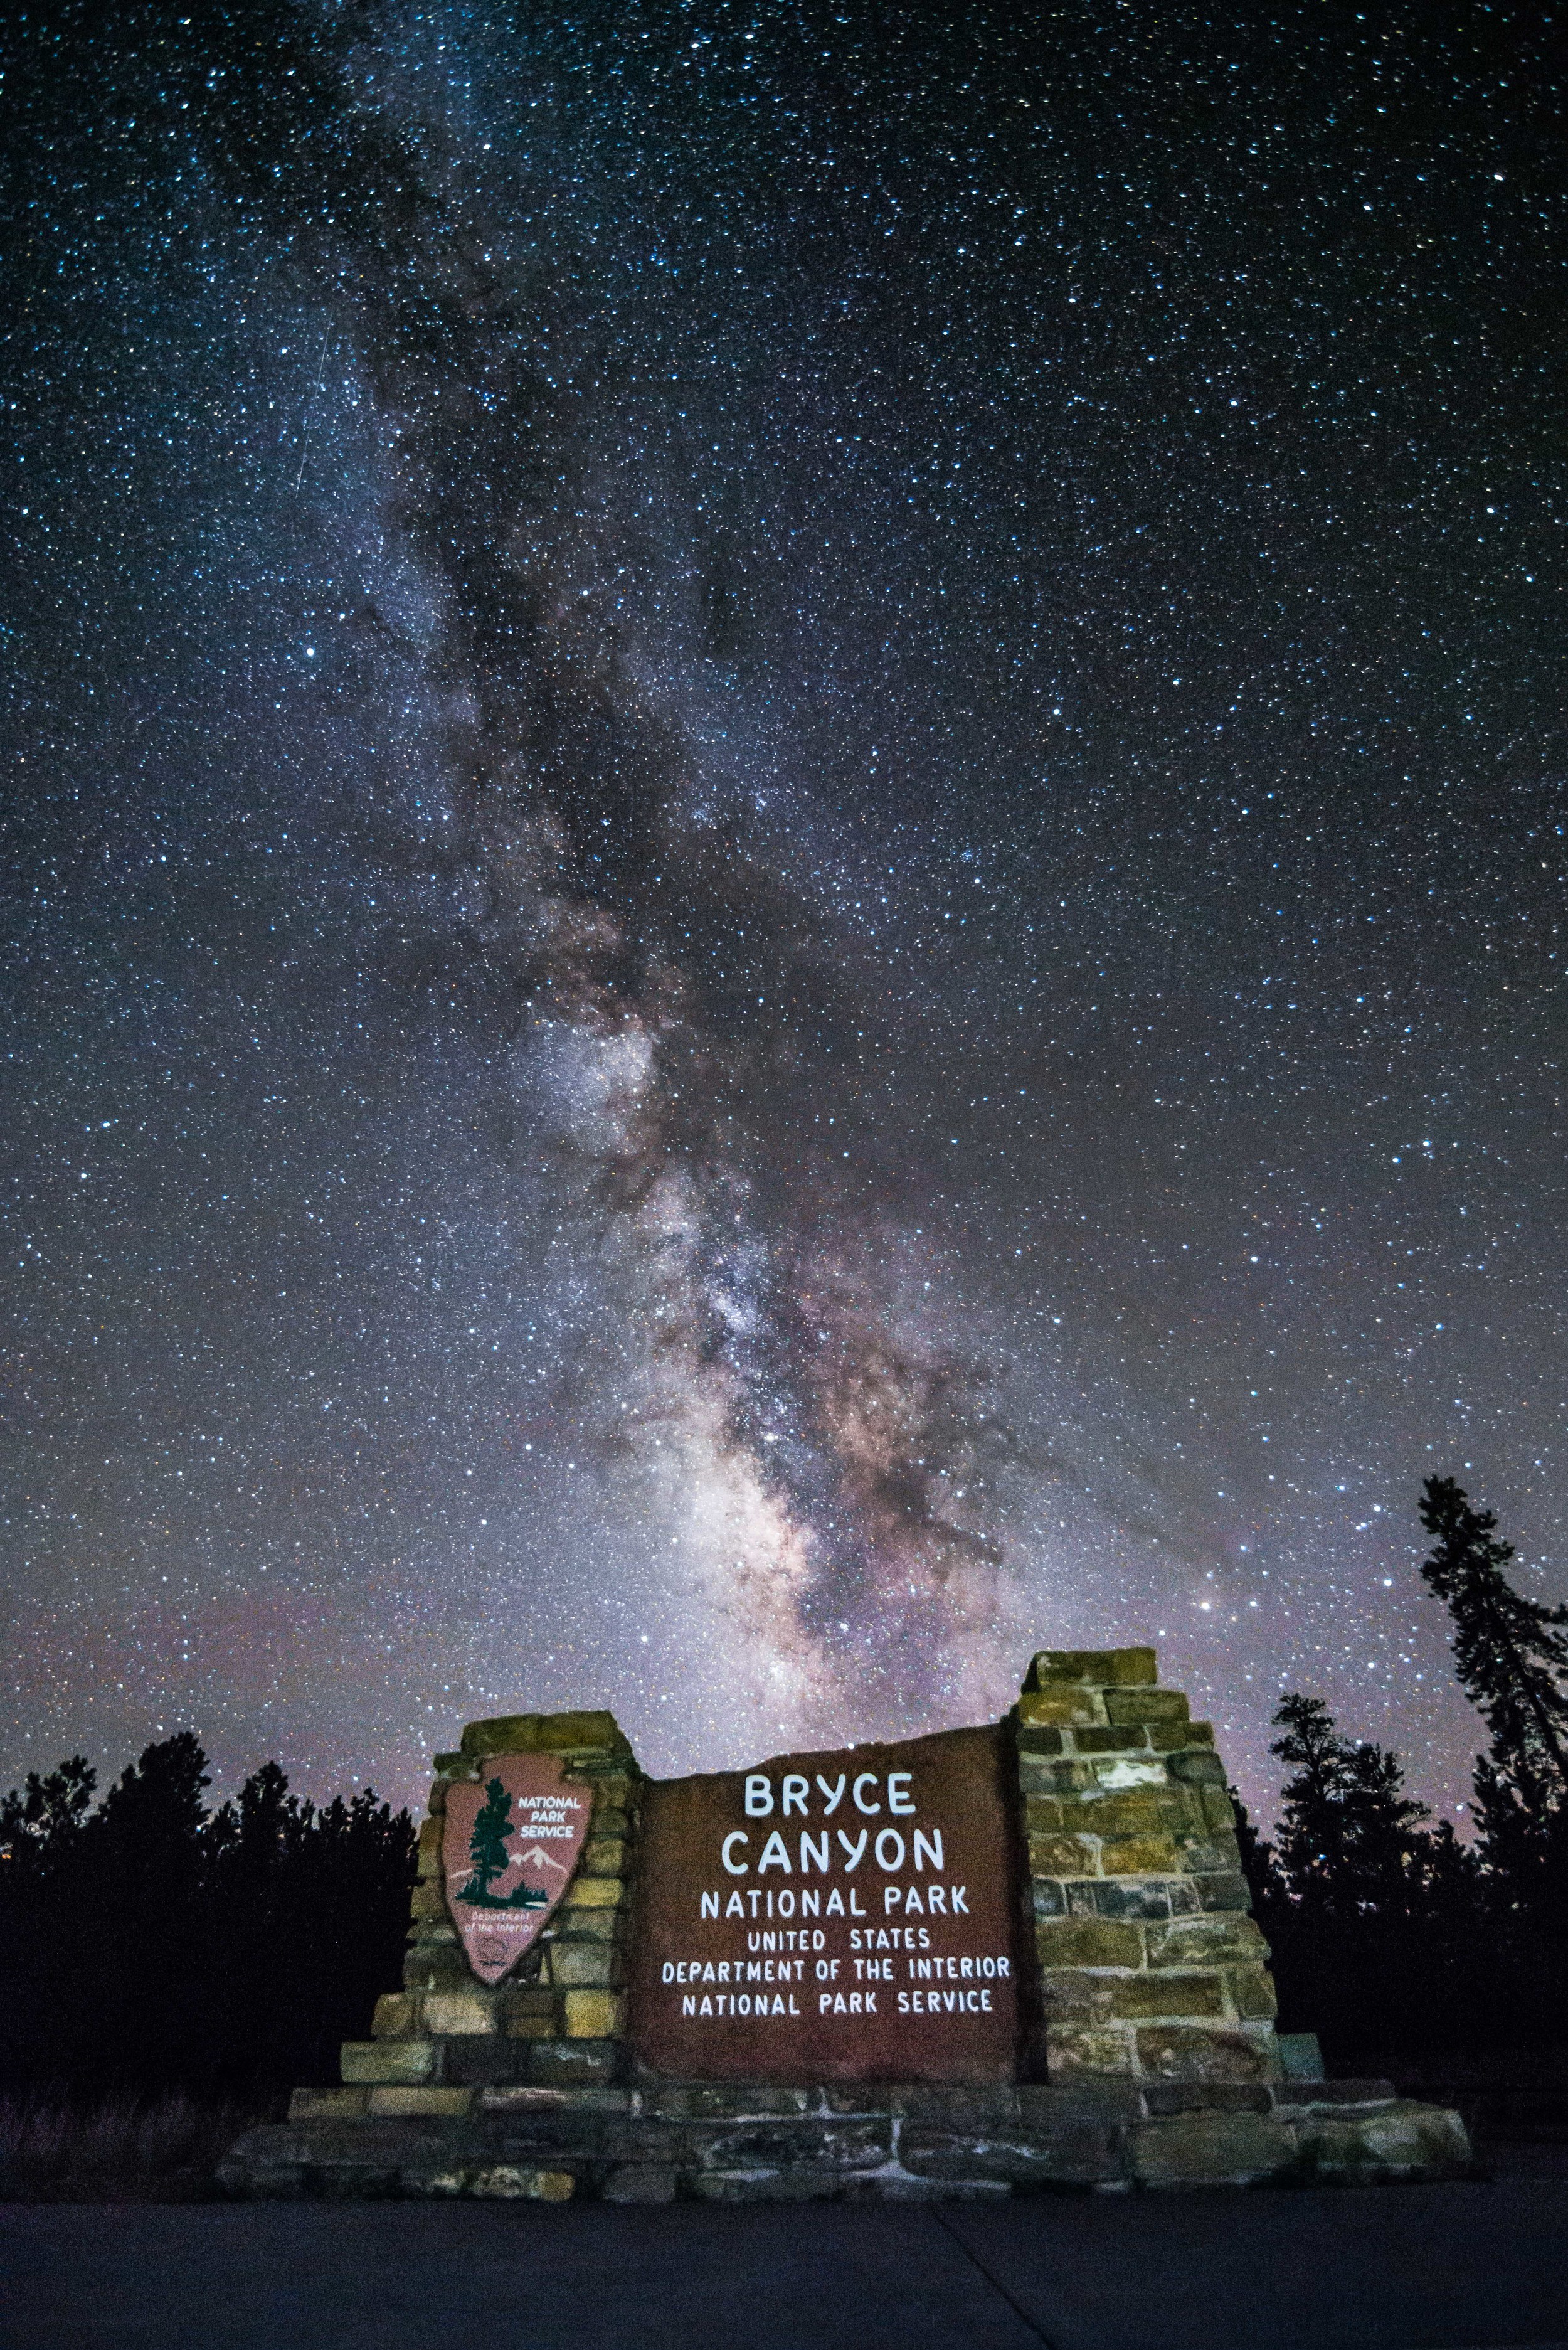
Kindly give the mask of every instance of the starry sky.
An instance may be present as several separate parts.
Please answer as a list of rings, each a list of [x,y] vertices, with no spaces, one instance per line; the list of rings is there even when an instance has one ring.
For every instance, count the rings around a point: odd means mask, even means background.
[[[462,1720],[499,1709],[607,1703],[659,1773],[984,1718],[1008,1703],[1034,1647],[1153,1641],[1267,1813],[1269,1713],[1287,1686],[1325,1696],[1347,1732],[1394,1742],[1428,1798],[1462,1800],[1477,1734],[1417,1571],[1419,1480],[1451,1472],[1498,1508],[1536,1596],[1567,1598],[1563,1063],[1564,130],[1551,16],[1538,9],[792,5],[59,5],[5,28],[4,1050],[4,1776],[197,1726],[225,1787],[267,1753],[315,1794],[365,1779],[405,1797]]]

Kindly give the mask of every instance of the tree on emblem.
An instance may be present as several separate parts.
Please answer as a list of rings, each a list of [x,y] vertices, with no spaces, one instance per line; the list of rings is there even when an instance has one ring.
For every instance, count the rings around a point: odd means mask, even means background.
[[[487,1783],[485,1803],[477,1815],[472,1834],[469,1856],[472,1874],[458,1898],[470,1905],[488,1907],[499,1906],[489,1889],[495,1879],[504,1874],[510,1862],[505,1845],[510,1830],[511,1797],[498,1776]]]

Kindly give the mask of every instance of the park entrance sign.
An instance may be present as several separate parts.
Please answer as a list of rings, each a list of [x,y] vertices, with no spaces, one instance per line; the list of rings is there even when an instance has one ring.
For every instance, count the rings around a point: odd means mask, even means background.
[[[751,1771],[649,1783],[643,1797],[642,1915],[628,1954],[629,2042],[637,2056],[657,2074],[694,2080],[1002,2082],[1015,2077],[1020,2043],[1018,1846],[1012,1758],[1000,1728],[961,1730],[909,1742],[783,1757]]]
[[[247,2132],[219,2174],[235,2193],[670,2199],[1005,2194],[1027,2187],[1441,2177],[1464,2171],[1469,2150],[1458,2115],[1398,2100],[1386,2082],[1325,2082],[1276,2039],[1267,1950],[1251,1915],[1226,1780],[1209,1724],[1191,1721],[1186,1698],[1158,1687],[1153,1649],[1040,1653],[1003,1721],[899,1742],[764,1759],[742,1771],[650,1781],[610,1712],[524,1713],[472,1723],[436,1762],[401,1985],[378,2001],[371,2039],[343,2045],[341,2085],[296,2090],[287,2121]]]

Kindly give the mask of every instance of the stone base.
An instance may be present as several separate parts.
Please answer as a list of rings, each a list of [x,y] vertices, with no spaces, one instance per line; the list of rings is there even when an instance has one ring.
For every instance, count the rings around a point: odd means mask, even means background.
[[[296,2091],[288,2122],[253,2128],[231,2150],[218,2174],[227,2192],[257,2199],[482,2198],[621,2202],[997,2198],[1028,2188],[1118,2189],[1226,2184],[1355,2184],[1463,2178],[1473,2167],[1469,2143],[1458,2113],[1397,2099],[1387,2082],[1283,2082],[1258,2085],[1106,2083],[983,2089],[846,2084],[804,2090],[759,2085],[357,2086]]]

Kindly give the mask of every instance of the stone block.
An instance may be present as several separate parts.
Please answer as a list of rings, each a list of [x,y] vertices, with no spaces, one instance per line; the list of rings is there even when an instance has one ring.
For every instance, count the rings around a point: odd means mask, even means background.
[[[1109,1794],[1137,1789],[1170,1789],[1165,1760],[1146,1752],[1123,1753],[1100,1755],[1093,1759],[1092,1766],[1095,1787]],[[1168,1816],[1175,1816],[1175,1806],[1168,1803],[1160,1808]]]
[[[345,2085],[418,2084],[429,2081],[434,2069],[436,2052],[433,2041],[427,2038],[418,2039],[341,2043],[340,2069]]]
[[[1055,1728],[1021,1726],[1016,1734],[1020,1757],[1059,1755],[1064,1750],[1064,1731]]]
[[[1185,1917],[1150,1929],[1146,1939],[1150,1967],[1208,1965],[1223,1963],[1261,1964],[1268,1951],[1260,1929],[1249,1914],[1224,1913]]]
[[[615,1981],[618,1970],[617,1954],[609,1944],[597,1939],[555,1941],[545,1950],[545,1964],[550,1983],[556,1986],[570,1985],[608,1990]]]
[[[989,2179],[1022,2186],[1084,2186],[1121,2176],[1116,2127],[1093,2120],[1063,2120],[1034,2130],[944,2129],[929,2124],[906,2123],[900,2136],[898,2157],[901,2167],[915,2176],[938,2180]]]
[[[1068,1913],[1069,1898],[1066,1885],[1054,1878],[1037,1876],[1031,1878],[1028,1898],[1028,1911],[1034,1918],[1041,1919],[1063,1917]]]
[[[698,2152],[701,2169],[732,2175],[746,2172],[786,2173],[800,2170],[841,2176],[878,2168],[891,2158],[894,2123],[888,2113],[841,2117],[812,2115],[796,2119],[766,2120],[705,2132]]]
[[[1096,1838],[1077,1835],[1042,1833],[1029,1835],[1028,1856],[1031,1877],[1079,1877],[1099,1873],[1099,1846]]]
[[[1035,1950],[1043,1967],[1138,1969],[1144,1962],[1143,1937],[1137,1924],[1096,1918],[1038,1921],[1035,1929]]]
[[[1154,1648],[1139,1647],[1108,1651],[1042,1651],[1033,1656],[1023,1685],[1026,1693],[1063,1683],[1084,1684],[1096,1689],[1151,1685],[1157,1680],[1157,1656]]]
[[[443,1920],[447,1915],[441,1885],[436,1879],[417,1882],[410,1892],[410,1915],[413,1920]]]
[[[616,2041],[557,2040],[534,2042],[528,2052],[529,2081],[538,2085],[608,2084],[613,2078],[621,2054]],[[597,1997],[603,1994],[579,1992],[568,1995],[579,1999]]]
[[[430,1817],[444,1819],[447,1783],[445,1779],[438,1778],[432,1782],[429,1793],[427,1810]]]
[[[469,2112],[473,2101],[473,2092],[469,2087],[390,2085],[371,2087],[368,2107],[371,2117],[420,2117],[451,2119],[462,2117]]]
[[[618,1939],[619,1913],[616,1908],[586,1908],[574,1905],[570,1909],[564,1908],[557,1914],[563,1939],[595,1941],[607,1949]],[[603,1879],[580,1881],[619,1886],[625,1880]]]
[[[1272,2076],[1268,2053],[1242,2030],[1207,2029],[1201,2025],[1154,2024],[1138,2028],[1136,2036],[1138,2067],[1143,2074],[1153,2078],[1225,2082],[1259,2082]]]
[[[616,1806],[599,1806],[596,1804],[592,1815],[592,1835],[597,1837],[612,1837],[626,1838],[629,1835],[632,1824],[630,1814],[623,1808]]]
[[[1094,1772],[1087,1761],[1062,1758],[1025,1757],[1021,1761],[1020,1778],[1027,1798],[1032,1801],[1041,1797],[1057,1797],[1080,1793],[1096,1783]]]
[[[1105,1706],[1098,1693],[1081,1689],[1058,1688],[1023,1692],[1017,1702],[1017,1717],[1021,1730],[1063,1729],[1105,1721]]]
[[[473,1979],[460,1942],[454,1937],[438,1941],[423,1939],[408,1947],[403,1961],[403,1982],[408,1991],[452,1990],[472,1986]]]
[[[413,2037],[416,2029],[418,2003],[415,1995],[406,1991],[382,1994],[377,2001],[372,2022],[372,2035],[377,2041]]]
[[[1207,1784],[1194,1791],[1200,1794],[1202,1809],[1207,1826],[1217,1838],[1234,1839],[1236,1825],[1234,1807],[1224,1783],[1223,1769],[1216,1756],[1208,1758],[1213,1762],[1219,1781],[1218,1784]],[[1172,1768],[1178,1760],[1184,1759],[1192,1763],[1206,1759],[1200,1754],[1191,1754],[1182,1758],[1173,1758]]]
[[[1245,1879],[1239,1869],[1234,1872],[1222,1872],[1197,1877],[1195,1883],[1200,1905],[1205,1911],[1248,1911],[1251,1908],[1251,1893]]]
[[[1162,1752],[1183,1751],[1194,1748],[1206,1742],[1211,1745],[1212,1732],[1205,1726],[1174,1719],[1149,1722],[1147,1732],[1151,1749]]]
[[[1156,1832],[1168,1826],[1181,1812],[1174,1791],[1163,1787],[1137,1786],[1116,1793],[1093,1793],[1062,1800],[1060,1825],[1068,1831],[1103,1835],[1129,1835]]]
[[[444,1819],[431,1816],[421,1823],[417,1842],[417,1875],[420,1880],[440,1879],[442,1875],[441,1847],[444,1830]]]
[[[624,1839],[591,1837],[585,1846],[578,1874],[583,1877],[618,1877],[623,1873],[628,1847]]]
[[[508,2019],[524,2016],[549,2016],[555,2012],[556,1995],[548,1985],[536,1981],[506,1983],[501,1989],[498,2003],[501,2013]]]
[[[1199,1835],[1184,1833],[1177,1839],[1183,1872],[1195,1877],[1214,1874],[1240,1872],[1240,1852],[1234,1835]]]
[[[1463,2121],[1456,2111],[1414,2103],[1401,2102],[1363,2113],[1314,2111],[1297,2125],[1300,2177],[1344,2184],[1463,2178],[1470,2175],[1475,2163]]]
[[[466,1725],[462,1732],[462,1755],[466,1758],[515,1752],[541,1752],[596,1749],[629,1754],[629,1747],[612,1714],[602,1710],[550,1714],[526,1714],[493,1718]]]
[[[1054,1968],[1043,1970],[1039,1982],[1043,2014],[1051,2027],[1064,2024],[1101,2025],[1111,2020],[1111,1984],[1122,1979],[1087,1970]]]
[[[1106,1877],[1173,1877],[1181,1872],[1176,1841],[1168,1832],[1158,1833],[1107,1835],[1100,1849],[1100,1866]]]
[[[556,2036],[558,2020],[553,2012],[545,2014],[524,2013],[509,2018],[504,2027],[505,2037],[516,2041],[548,2040]]]
[[[1107,1720],[1112,1724],[1149,1725],[1157,1722],[1186,1724],[1189,1711],[1188,1699],[1183,1693],[1147,1687],[1107,1690],[1104,1695]]]
[[[675,2121],[714,2120],[807,2115],[815,2093],[804,2087],[754,2082],[732,2084],[655,2084],[643,2092],[644,2108],[658,2118]],[[844,2098],[863,2098],[885,2093],[855,2085],[836,2093]],[[835,2106],[835,2090],[830,2084],[826,2100],[831,2110],[859,2110],[858,2106]]]
[[[1226,1786],[1225,1768],[1212,1749],[1186,1747],[1168,1757],[1167,1767],[1173,1778],[1189,1784],[1216,1787],[1223,1793]],[[1234,1826],[1234,1821],[1228,1797],[1226,1797],[1227,1818],[1219,1824],[1222,1826]]]
[[[1097,1755],[1147,1751],[1147,1731],[1140,1725],[1109,1724],[1103,1726],[1084,1726],[1072,1732],[1073,1752],[1078,1755]]]
[[[516,2167],[509,2165],[495,2165],[474,2169],[465,2180],[466,2192],[483,2199],[525,2199],[557,2203],[570,2199],[576,2187],[574,2176],[570,2171]]]
[[[1146,2112],[1154,2116],[1199,2111],[1271,2113],[1278,2110],[1271,2085],[1262,2083],[1209,2083],[1184,2081],[1144,2081],[1141,2091]]]
[[[576,1988],[566,1990],[562,1996],[566,2037],[571,2041],[600,2041],[611,2039],[620,2032],[623,2004],[619,1996],[605,1988]]]
[[[527,2077],[529,2052],[524,2040],[508,2031],[492,2035],[454,2037],[444,2045],[441,2057],[442,2080],[450,2084],[486,2087],[523,2082]]]
[[[1253,2182],[1276,2177],[1289,2170],[1296,2155],[1295,2132],[1272,2116],[1259,2114],[1199,2112],[1135,2124],[1127,2132],[1128,2157],[1133,2174],[1139,2183],[1150,2187]]]
[[[1166,1921],[1170,1916],[1169,1881],[1157,1878],[1102,1880],[1091,1887],[1097,1914],[1111,1919]]]
[[[1095,1918],[1101,1914],[1096,1898],[1096,1881],[1088,1879],[1065,1880],[1064,1887],[1067,1916],[1080,1918]]]
[[[603,2200],[612,2204],[660,2204],[671,2202],[676,2199],[677,2184],[675,2170],[668,2165],[626,2162],[610,2170],[601,2191]]]
[[[593,1783],[596,1816],[600,1806],[629,1809],[636,1792],[632,1779],[623,1771],[617,1770],[596,1777]]]
[[[1053,2022],[1047,2029],[1047,2066],[1052,2082],[1069,2082],[1079,2075],[1135,2075],[1137,2069],[1137,2047],[1131,2031],[1112,2026],[1094,2026]]]
[[[618,1877],[591,1877],[577,1875],[569,1886],[561,1904],[563,1916],[572,1911],[587,1909],[612,1911],[625,1899],[625,1882]]]
[[[369,2088],[362,2086],[304,2086],[294,2089],[289,2101],[288,2118],[290,2123],[357,2119],[369,2112]]]
[[[1227,2012],[1222,1977],[1216,1971],[1158,1971],[1117,1980],[1111,1986],[1109,2012],[1119,2019],[1138,2020],[1146,2018],[1221,2016]]]
[[[1278,2002],[1272,1976],[1264,1965],[1256,1964],[1231,1967],[1227,1973],[1231,2000],[1237,2015],[1246,2020],[1267,2020],[1278,2015]]]
[[[493,2034],[498,2030],[494,1997],[476,1988],[464,1991],[433,1991],[423,1995],[421,2018],[425,2031],[436,2037]]]
[[[436,1753],[433,1758],[433,1768],[441,1781],[472,1781],[477,1775],[473,1759],[462,1750]]]

